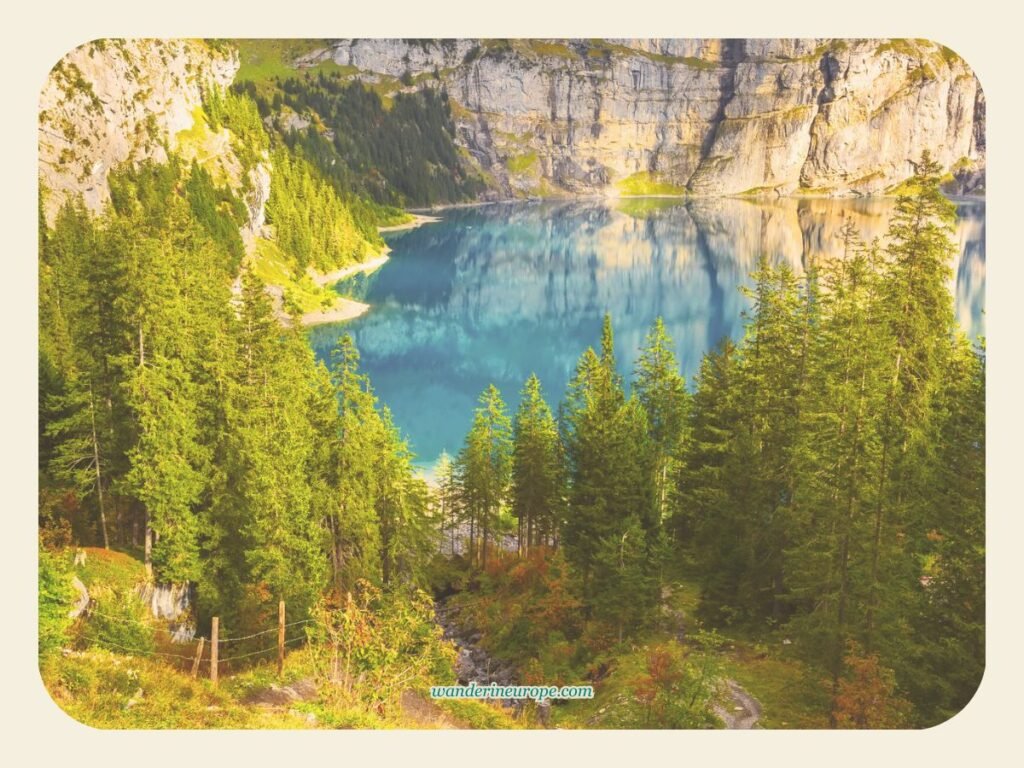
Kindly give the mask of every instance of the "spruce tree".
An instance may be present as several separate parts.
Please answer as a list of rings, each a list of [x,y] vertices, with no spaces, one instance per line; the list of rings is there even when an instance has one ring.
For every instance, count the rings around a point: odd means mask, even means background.
[[[655,480],[659,517],[664,518],[667,514],[668,500],[672,476],[683,436],[689,409],[689,396],[673,350],[672,340],[665,329],[662,318],[658,317],[648,334],[636,366],[634,377],[633,390],[646,412],[655,459]]]
[[[540,380],[532,374],[525,384],[521,394],[520,404],[514,420],[511,507],[518,521],[519,554],[526,555],[536,544],[552,544],[562,520],[564,503],[564,464],[562,448],[556,423],[549,407],[543,397]]]
[[[512,427],[499,392],[494,385],[490,385],[480,396],[473,423],[457,461],[460,499],[470,524],[470,559],[486,567],[490,535],[494,530],[498,515],[506,500],[512,467]]]

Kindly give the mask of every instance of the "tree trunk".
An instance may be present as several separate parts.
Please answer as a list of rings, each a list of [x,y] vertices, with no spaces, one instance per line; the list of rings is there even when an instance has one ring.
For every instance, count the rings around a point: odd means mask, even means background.
[[[148,509],[145,514],[144,552],[144,560],[146,576],[148,580],[152,580],[153,576],[152,558],[153,532],[150,522],[150,517]]]
[[[109,542],[102,485],[102,475],[95,416],[95,409],[91,386],[89,392],[89,402],[92,431],[93,458],[95,473],[95,479],[103,544],[104,549],[109,549]]]

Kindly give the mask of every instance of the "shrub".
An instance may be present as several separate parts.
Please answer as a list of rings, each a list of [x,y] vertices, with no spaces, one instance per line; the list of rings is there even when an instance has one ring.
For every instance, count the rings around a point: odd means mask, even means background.
[[[701,652],[687,652],[676,640],[650,647],[647,651],[642,673],[632,681],[631,687],[636,705],[622,711],[620,726],[628,727],[681,729],[711,727],[717,722],[712,708],[720,685],[721,676],[712,654]]]
[[[71,583],[71,574],[67,564],[58,555],[40,547],[38,576],[39,582],[39,654],[41,660],[45,660],[68,643],[68,630],[72,621],[69,615],[73,601],[74,593]]]
[[[149,656],[155,649],[154,628],[149,621],[145,605],[132,593],[118,594],[102,588],[92,594],[96,604],[90,610],[82,628],[82,637],[86,643],[119,653]]]
[[[365,581],[359,581],[355,596],[349,595],[342,607],[336,609],[322,603],[314,612],[316,623],[312,625],[310,650],[317,677],[337,684],[332,689],[337,699],[352,701],[354,694],[361,695],[363,705],[382,715],[391,707],[398,707],[401,693],[405,690],[425,692],[433,685],[454,680],[455,650],[451,643],[444,640],[442,630],[434,620],[432,598],[420,590],[404,593],[384,593]]]

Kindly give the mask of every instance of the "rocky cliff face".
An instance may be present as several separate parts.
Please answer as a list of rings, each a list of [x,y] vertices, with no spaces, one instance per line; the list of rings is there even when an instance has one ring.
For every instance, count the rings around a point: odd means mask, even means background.
[[[40,181],[46,190],[44,211],[50,223],[65,200],[81,194],[87,208],[98,213],[109,199],[107,174],[120,163],[151,159],[167,161],[166,147],[180,149],[179,135],[194,129],[203,89],[214,84],[223,88],[231,82],[239,66],[236,57],[228,50],[218,51],[198,40],[104,40],[92,42],[71,51],[54,67],[41,92],[39,123]],[[209,131],[203,138],[204,161],[213,158],[224,167],[227,177],[241,172],[227,137]]]
[[[301,67],[332,59],[370,81],[407,83],[406,89],[443,85],[452,100],[459,141],[504,195],[624,193],[763,194],[806,192],[835,195],[880,193],[911,175],[914,162],[926,148],[954,175],[960,191],[980,191],[984,185],[984,96],[969,66],[950,49],[924,40],[685,40],[338,40],[296,62]]]

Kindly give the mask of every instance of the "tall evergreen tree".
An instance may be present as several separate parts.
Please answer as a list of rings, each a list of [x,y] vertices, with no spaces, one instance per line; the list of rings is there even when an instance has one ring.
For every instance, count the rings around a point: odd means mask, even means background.
[[[887,356],[887,342],[874,318],[882,285],[880,277],[880,256],[877,246],[865,247],[850,227],[843,230],[846,247],[842,258],[829,261],[821,267],[820,326],[811,350],[814,364],[801,410],[804,428],[798,438],[797,463],[794,469],[796,500],[791,518],[793,546],[786,553],[786,580],[792,600],[801,612],[790,624],[807,649],[829,669],[835,699],[844,669],[844,660],[850,641],[861,640],[866,606],[871,510],[876,502],[874,481],[880,460],[880,435],[877,415],[884,407],[884,362]]]
[[[688,415],[690,397],[673,350],[672,340],[665,329],[662,318],[658,317],[648,334],[636,366],[633,386],[635,394],[646,412],[655,459],[655,479],[659,518],[666,518],[671,481]]]
[[[331,557],[338,592],[350,588],[360,576],[380,573],[380,530],[377,524],[375,466],[383,431],[369,379],[358,370],[359,355],[351,336],[344,334],[332,354],[332,377],[340,410],[340,429],[336,445],[336,469],[338,485],[338,497],[328,521],[331,538]]]
[[[512,428],[499,392],[494,385],[490,385],[480,396],[473,423],[457,461],[460,500],[470,523],[470,558],[486,567],[490,535],[494,530],[498,514],[506,500],[512,467]]]
[[[907,554],[923,545],[929,478],[924,470],[933,459],[929,457],[937,443],[935,431],[938,422],[930,414],[936,392],[944,376],[955,324],[952,299],[948,287],[955,248],[952,238],[955,206],[940,193],[941,168],[925,151],[908,186],[909,194],[899,196],[887,235],[884,292],[877,311],[892,341],[886,378],[889,383],[882,419],[881,458],[876,478],[878,487],[871,546],[870,590],[864,647],[869,654],[879,649],[886,658],[898,655],[907,638],[900,613],[919,588],[919,570]]]
[[[563,409],[563,426],[570,480],[569,503],[562,534],[567,558],[579,576],[585,603],[592,608],[596,597],[607,590],[615,572],[606,568],[598,572],[598,554],[612,540],[621,537],[631,518],[638,520],[647,537],[657,536],[659,525],[655,496],[653,456],[645,410],[635,398],[627,401],[616,368],[613,331],[610,318],[606,314],[603,324],[600,357],[592,348],[585,351],[578,364]]]
[[[563,453],[556,422],[542,394],[540,380],[532,374],[522,389],[520,404],[514,420],[513,436],[512,489],[512,510],[518,521],[519,552],[525,556],[536,544],[552,544],[564,513],[565,478]]]

